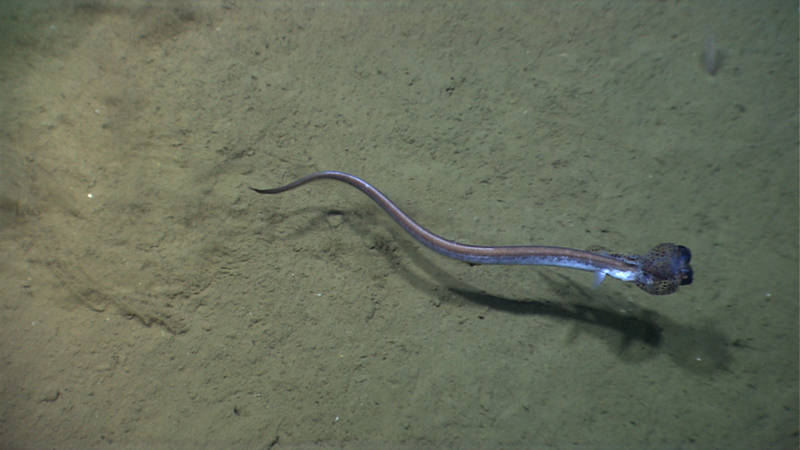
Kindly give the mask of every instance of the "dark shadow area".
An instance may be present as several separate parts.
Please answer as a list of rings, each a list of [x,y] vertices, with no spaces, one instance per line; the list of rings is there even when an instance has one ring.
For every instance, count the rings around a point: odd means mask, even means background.
[[[450,287],[449,291],[474,303],[486,306],[491,309],[517,314],[550,316],[594,325],[613,330],[621,335],[623,339],[623,349],[632,343],[638,341],[653,347],[660,346],[662,338],[662,329],[654,319],[656,314],[648,311],[639,316],[618,313],[606,309],[580,304],[563,304],[542,300],[518,300],[505,298],[485,293],[458,288]]]
[[[708,376],[720,371],[730,371],[732,356],[731,350],[736,349],[745,351],[749,348],[743,339],[730,339],[720,332],[713,323],[706,323],[699,327],[678,323],[653,311],[641,309],[633,313],[621,313],[605,308],[576,303],[556,303],[545,300],[516,300],[467,289],[449,287],[450,292],[473,303],[482,305],[494,310],[523,315],[543,315],[567,320],[599,329],[600,333],[593,333],[602,339],[608,339],[608,333],[603,333],[603,329],[621,337],[618,354],[627,361],[635,361],[648,358],[660,353],[666,354],[677,365],[691,372]],[[645,348],[636,349],[635,343],[645,344]]]

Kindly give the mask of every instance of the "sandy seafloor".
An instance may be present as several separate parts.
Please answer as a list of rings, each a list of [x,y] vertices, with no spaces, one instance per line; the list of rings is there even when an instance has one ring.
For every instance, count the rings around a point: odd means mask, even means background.
[[[795,1],[270,2],[238,0],[165,2],[89,1],[0,2],[2,101],[0,211],[0,441],[4,447],[312,448],[537,447],[726,448],[798,448],[798,35]],[[347,170],[375,184],[425,226],[449,238],[476,244],[539,244],[643,253],[660,242],[676,242],[692,249],[695,282],[660,298],[614,279],[594,290],[592,273],[541,267],[472,266],[442,257],[417,244],[360,192],[339,182],[319,182],[276,197],[257,195],[246,188],[276,186],[321,168]],[[719,57],[717,74],[709,75],[700,60],[710,39]]]

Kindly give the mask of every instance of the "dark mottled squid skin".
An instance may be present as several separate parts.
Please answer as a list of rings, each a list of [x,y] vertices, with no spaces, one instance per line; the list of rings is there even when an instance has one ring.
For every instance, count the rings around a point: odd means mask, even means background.
[[[337,171],[324,171],[311,174],[283,186],[270,189],[249,188],[260,194],[278,194],[319,179],[332,179],[347,183],[361,190],[381,207],[418,242],[443,255],[473,264],[540,265],[563,267],[595,272],[601,282],[607,275],[625,282],[633,282],[647,293],[654,295],[664,295],[676,292],[679,286],[691,284],[693,280],[693,271],[690,265],[691,253],[687,247],[670,243],[661,243],[644,256],[615,254],[604,251],[592,251],[550,246],[481,246],[459,243],[434,234],[417,223],[380,191],[365,181],[353,175]]]
[[[687,247],[670,243],[663,243],[658,245],[648,253],[640,258],[641,271],[646,275],[645,279],[636,282],[637,286],[649,293],[655,295],[664,295],[676,292],[679,286],[692,284],[693,278],[693,270],[690,265],[691,253]]]
[[[627,255],[611,253],[601,247],[592,247],[590,251],[629,261],[639,266],[642,271],[634,282],[641,289],[652,295],[664,295],[676,292],[679,286],[691,284],[693,280],[693,271],[690,265],[691,253],[687,247],[670,243],[661,243],[644,255]]]

